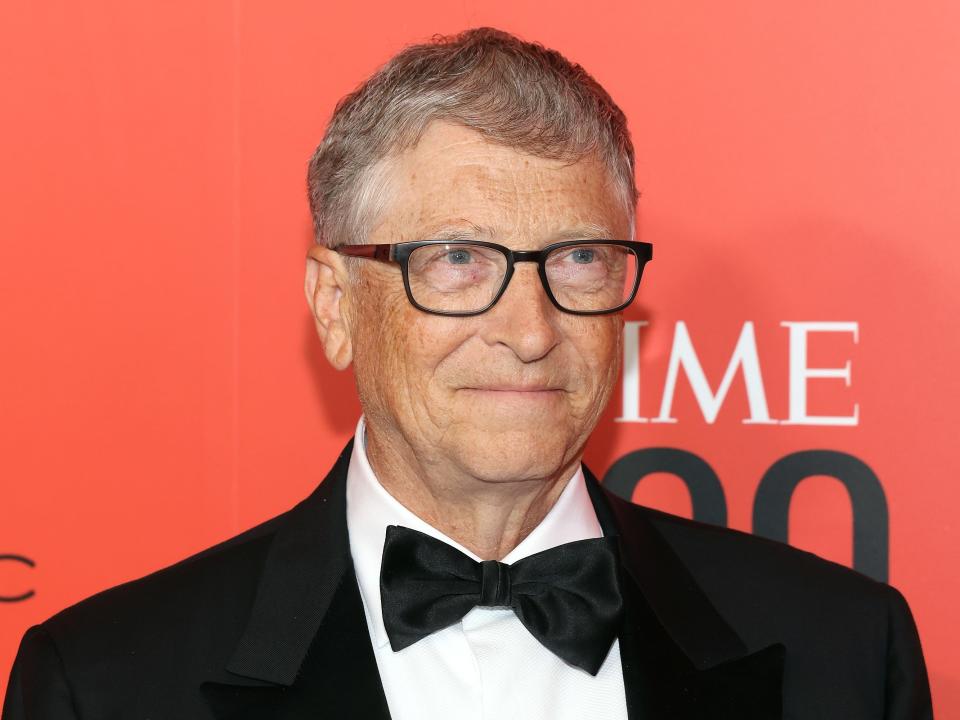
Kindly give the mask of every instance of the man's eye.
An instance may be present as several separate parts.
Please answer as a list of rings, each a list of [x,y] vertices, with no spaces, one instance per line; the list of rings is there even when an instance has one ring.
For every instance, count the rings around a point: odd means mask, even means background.
[[[447,261],[451,264],[463,265],[471,263],[472,257],[470,251],[462,248],[448,251],[446,254]]]
[[[571,258],[575,263],[586,264],[593,262],[595,256],[595,252],[593,249],[583,248],[575,249],[571,254]]]

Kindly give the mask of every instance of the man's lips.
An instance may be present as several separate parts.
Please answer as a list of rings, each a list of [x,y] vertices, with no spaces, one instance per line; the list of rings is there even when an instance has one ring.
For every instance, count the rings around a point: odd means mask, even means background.
[[[471,386],[460,388],[463,390],[479,392],[511,393],[524,394],[535,394],[565,392],[565,388],[546,385],[514,385],[500,384],[498,385],[489,385]]]

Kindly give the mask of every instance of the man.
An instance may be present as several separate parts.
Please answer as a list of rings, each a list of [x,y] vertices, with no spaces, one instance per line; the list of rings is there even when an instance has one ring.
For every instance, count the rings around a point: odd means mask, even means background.
[[[632,241],[634,222],[633,152],[623,114],[593,79],[558,54],[489,28],[406,49],[340,104],[309,168],[309,190],[318,241],[308,254],[305,291],[327,359],[338,369],[354,368],[363,414],[355,436],[318,489],[292,510],[177,565],[90,598],[27,631],[14,667],[2,720],[89,718],[562,718],[910,719],[932,717],[926,674],[913,619],[898,591],[786,546],[641,508],[609,495],[580,462],[585,444],[612,392],[621,355],[622,309],[633,300],[651,246]]]

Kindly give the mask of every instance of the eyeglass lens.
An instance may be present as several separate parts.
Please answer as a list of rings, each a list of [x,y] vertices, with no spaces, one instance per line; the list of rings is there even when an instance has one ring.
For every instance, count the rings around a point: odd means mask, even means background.
[[[415,301],[424,308],[440,312],[470,312],[479,311],[489,305],[501,290],[508,266],[507,257],[497,249],[481,246],[451,243],[418,247],[409,255],[408,274],[411,293]],[[563,308],[574,311],[604,311],[618,307],[628,300],[633,289],[638,271],[637,258],[630,249],[622,246],[585,243],[557,248],[545,259],[545,269],[550,291]]]

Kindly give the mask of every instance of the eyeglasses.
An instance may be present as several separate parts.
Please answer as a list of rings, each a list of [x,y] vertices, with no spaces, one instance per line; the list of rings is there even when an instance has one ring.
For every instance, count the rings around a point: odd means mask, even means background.
[[[429,240],[388,244],[345,245],[334,249],[339,254],[399,264],[407,296],[412,305],[425,312],[448,316],[473,316],[489,310],[503,295],[511,279],[517,262],[537,262],[540,280],[549,299],[561,311],[578,315],[600,315],[618,312],[628,306],[635,298],[645,263],[652,259],[652,244],[635,241],[593,239],[558,242],[534,251],[517,251],[491,242],[468,240]]]

